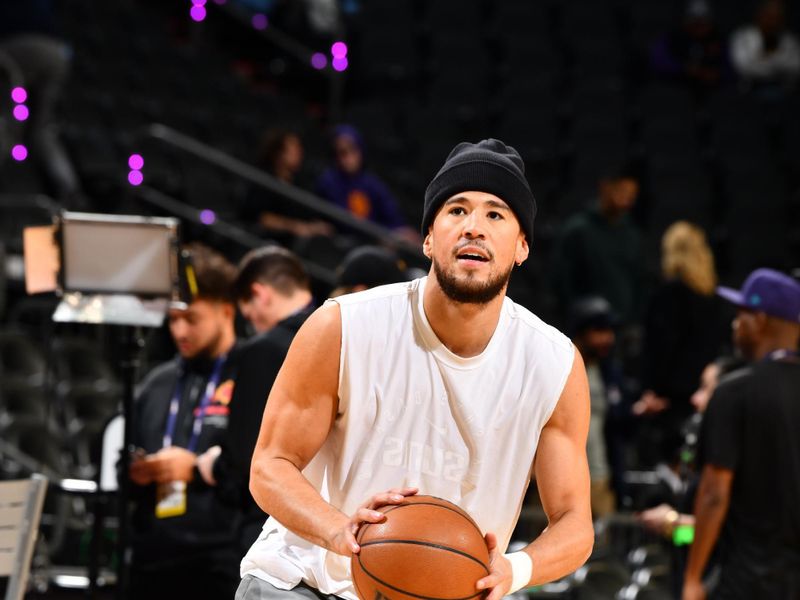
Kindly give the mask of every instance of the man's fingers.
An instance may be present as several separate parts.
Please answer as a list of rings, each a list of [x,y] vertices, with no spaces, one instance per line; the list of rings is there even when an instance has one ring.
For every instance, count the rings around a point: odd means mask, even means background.
[[[501,575],[497,574],[491,574],[479,580],[476,584],[476,589],[480,590],[493,588],[499,584],[503,579]]]
[[[403,488],[394,488],[388,491],[392,494],[398,494],[404,496],[409,496],[414,495],[418,493],[418,488],[412,487],[407,487]]]
[[[356,513],[354,519],[356,527],[357,526],[364,522],[369,523],[378,523],[383,521],[386,519],[386,515],[378,511],[367,508],[360,508]]]
[[[485,536],[485,541],[487,545],[488,550],[490,554],[496,549],[497,545],[497,538],[494,533],[488,532]]]

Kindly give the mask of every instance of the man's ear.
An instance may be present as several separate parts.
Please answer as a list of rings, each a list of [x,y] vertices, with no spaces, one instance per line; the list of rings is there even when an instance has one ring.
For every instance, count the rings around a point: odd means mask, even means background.
[[[515,255],[515,262],[519,267],[528,258],[530,250],[527,238],[524,233],[522,233],[517,243]]]
[[[430,228],[423,242],[423,253],[429,260],[432,256],[432,250],[433,245],[431,233]]]

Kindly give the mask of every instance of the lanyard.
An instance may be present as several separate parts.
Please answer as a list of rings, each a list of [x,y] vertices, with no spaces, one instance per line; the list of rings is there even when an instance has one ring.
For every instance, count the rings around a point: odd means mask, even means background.
[[[206,385],[205,392],[193,422],[192,433],[186,447],[189,451],[194,452],[198,441],[206,408],[210,403],[219,381],[223,365],[228,355],[222,355],[215,360],[212,372]],[[170,403],[168,417],[165,432],[163,438],[163,448],[172,446],[178,411],[183,393],[185,381],[185,373],[183,367]]]

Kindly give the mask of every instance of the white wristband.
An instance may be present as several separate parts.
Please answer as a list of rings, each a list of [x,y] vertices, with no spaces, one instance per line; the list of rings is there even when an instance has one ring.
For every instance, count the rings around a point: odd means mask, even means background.
[[[519,551],[503,555],[509,560],[512,570],[512,582],[508,595],[528,586],[531,578],[533,565],[531,557],[525,551]]]

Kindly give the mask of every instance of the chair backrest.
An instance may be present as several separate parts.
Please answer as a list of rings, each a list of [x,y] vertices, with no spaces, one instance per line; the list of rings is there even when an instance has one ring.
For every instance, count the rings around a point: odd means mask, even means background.
[[[0,575],[10,576],[4,600],[21,600],[25,593],[32,555],[37,535],[48,480],[43,475],[33,474],[30,479],[0,482]]]

